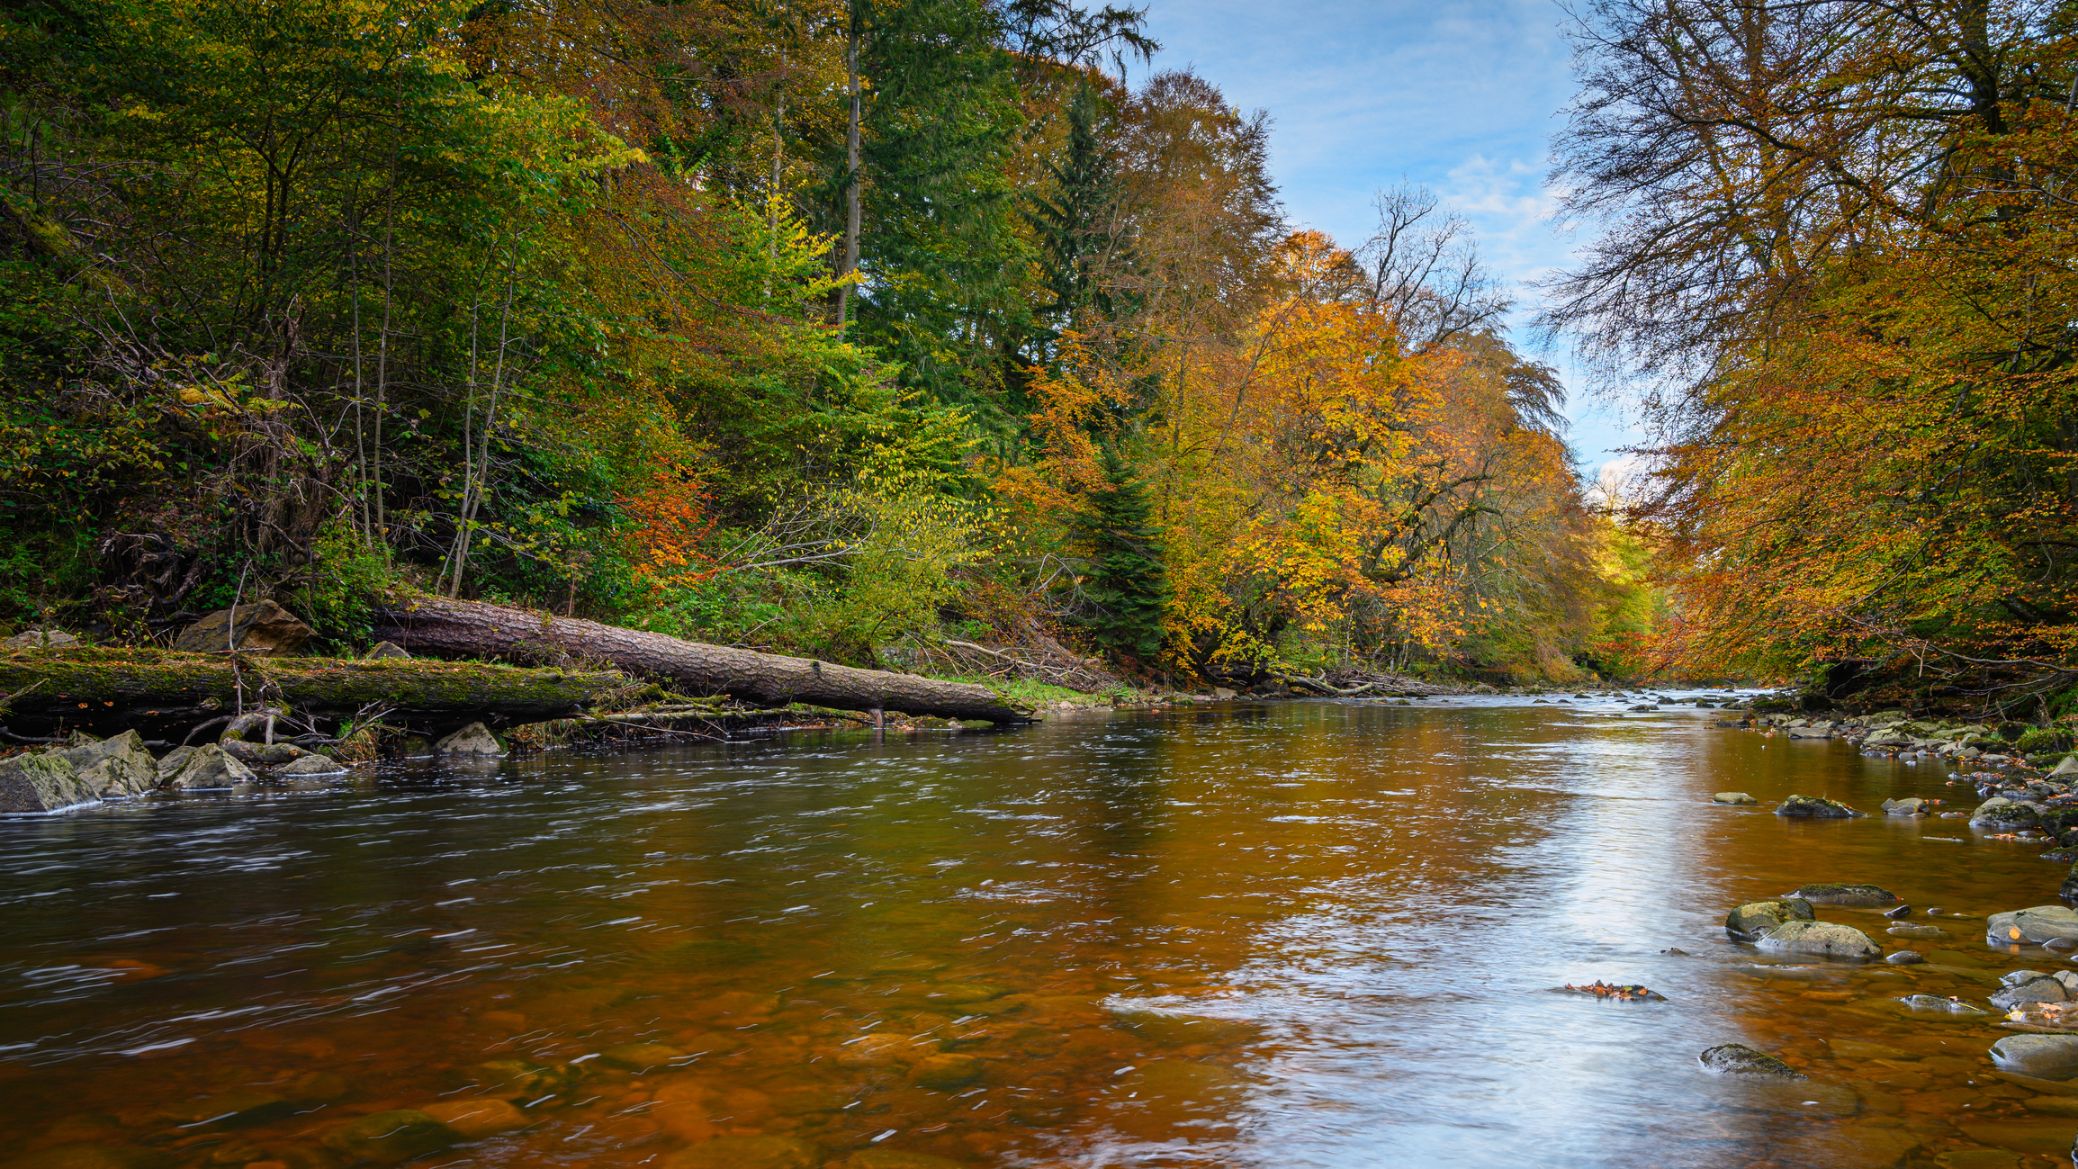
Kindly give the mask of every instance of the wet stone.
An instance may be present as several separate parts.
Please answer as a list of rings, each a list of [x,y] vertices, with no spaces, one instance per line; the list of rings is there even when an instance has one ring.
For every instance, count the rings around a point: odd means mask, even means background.
[[[1851,959],[1869,959],[1881,955],[1880,947],[1859,929],[1839,923],[1808,921],[1788,921],[1774,928],[1757,940],[1756,947],[1767,953]]]
[[[1733,1043],[1712,1047],[1700,1053],[1698,1059],[1705,1069],[1715,1074],[1779,1079],[1800,1080],[1807,1078],[1778,1058],[1743,1044]]]
[[[1791,921],[1812,921],[1815,915],[1809,903],[1791,898],[1747,903],[1732,910],[1726,918],[1725,929],[1728,935],[1737,941],[1754,941],[1778,926]]]
[[[1741,791],[1725,791],[1716,793],[1712,797],[1712,803],[1724,805],[1739,806],[1752,805],[1758,802],[1752,795]]]
[[[1822,818],[1829,819],[1862,817],[1862,813],[1843,803],[1820,797],[1800,795],[1790,795],[1776,810],[1776,815],[1791,818]]]
[[[2003,1009],[2009,1009],[2025,1003],[2062,1003],[2069,998],[2066,987],[2056,978],[2031,972],[2020,972],[2032,976],[2014,980],[2004,985],[2002,989],[1989,997],[1992,1004]]]
[[[912,1068],[911,1081],[920,1087],[943,1092],[957,1091],[971,1086],[981,1080],[985,1071],[985,1064],[975,1056],[953,1053],[940,1053],[923,1058]]]
[[[2020,1034],[2005,1037],[1997,1041],[1989,1051],[1993,1064],[2001,1070],[2048,1080],[2068,1080],[2078,1076],[2078,1035]]]
[[[1804,900],[1815,905],[1829,905],[1863,907],[1889,906],[1898,903],[1898,897],[1886,889],[1870,884],[1836,883],[1805,884],[1784,897]]]
[[[2059,905],[2045,905],[1991,915],[1987,922],[1987,945],[2002,946],[2021,944],[2044,945],[2053,940],[2065,939],[2078,942],[2078,911]]]
[[[617,1046],[600,1053],[599,1062],[607,1066],[638,1073],[644,1072],[657,1068],[673,1066],[687,1059],[686,1053],[662,1044],[650,1043],[636,1043]]]
[[[1960,999],[1926,994],[1912,994],[1896,1000],[1913,1013],[1971,1017],[1987,1015],[1989,1011]]]
[[[355,1166],[384,1166],[401,1164],[445,1150],[460,1139],[460,1134],[424,1112],[413,1110],[397,1110],[369,1115],[345,1123],[327,1133],[322,1142],[343,1164]]]
[[[892,1149],[876,1148],[861,1151],[841,1162],[840,1169],[967,1169],[963,1163],[935,1155]]]
[[[1924,955],[1912,950],[1899,950],[1889,954],[1885,958],[1886,963],[1892,965],[1913,965],[1925,963],[1926,959]]]
[[[520,1109],[508,1101],[497,1098],[442,1101],[424,1106],[419,1110],[469,1140],[477,1140],[526,1127],[530,1121]]]
[[[1993,797],[1980,804],[1970,817],[1970,824],[1993,831],[2013,831],[2036,826],[2040,820],[2038,810],[2030,804],[2001,797]]]
[[[808,1142],[794,1137],[770,1135],[731,1135],[700,1142],[668,1157],[663,1162],[665,1169],[817,1169],[823,1161],[816,1147]]]
[[[1934,925],[1915,923],[1901,923],[1887,927],[1885,932],[1890,936],[1919,939],[1927,939],[1945,937],[1945,931]]]

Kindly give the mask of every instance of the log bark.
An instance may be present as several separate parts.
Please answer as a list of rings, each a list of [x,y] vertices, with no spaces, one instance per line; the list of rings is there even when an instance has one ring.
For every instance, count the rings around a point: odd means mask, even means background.
[[[477,720],[503,725],[575,716],[597,708],[613,708],[640,700],[653,690],[621,674],[409,659],[374,660],[240,656],[113,648],[80,648],[63,650],[26,650],[0,655],[0,723],[19,735],[43,734],[55,729],[107,732],[135,727],[148,734],[180,733],[202,721],[232,712],[236,707],[282,706],[298,717],[330,724],[381,709],[388,725],[415,730],[444,730]]]
[[[419,598],[389,606],[379,611],[377,635],[416,653],[471,657],[500,657],[533,662],[603,662],[690,694],[725,695],[770,705],[798,702],[853,711],[888,710],[1009,725],[1031,721],[1028,713],[1012,707],[987,687],[688,641],[664,635],[477,602]]]

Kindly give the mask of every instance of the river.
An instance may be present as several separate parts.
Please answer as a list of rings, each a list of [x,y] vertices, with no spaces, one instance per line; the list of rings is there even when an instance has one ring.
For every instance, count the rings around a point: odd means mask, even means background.
[[[1982,915],[2052,901],[2061,872],[2028,843],[1977,836],[1960,818],[1783,821],[1770,809],[1790,792],[1830,796],[1869,811],[1890,795],[1973,800],[1940,766],[1862,757],[1845,745],[1718,728],[1722,712],[1681,707],[1634,713],[1620,700],[1451,699],[1408,706],[1303,702],[1065,718],[1017,733],[792,739],[774,743],[516,759],[478,772],[407,767],[347,788],[141,802],[0,825],[0,1164],[51,1169],[219,1165],[312,1169],[416,1159],[427,1165],[743,1169],[1162,1166],[1357,1169],[1384,1166],[2000,1166],[2065,1164],[2078,1121],[2078,1086],[2014,1080],[1990,1067],[1997,1017],[1938,1022],[1898,1008],[1908,992],[1983,999],[2004,970],[2067,964],[1987,950]],[[1871,881],[1895,890],[1942,937],[1892,938],[1877,910],[1819,910],[1932,959],[1920,966],[1767,961],[1722,933],[1728,908],[1812,881]],[[1812,1078],[1781,1084],[1708,1075],[1697,1053],[1734,1040],[1780,1055]],[[1650,985],[1666,1002],[1612,1002],[1552,990],[1597,979]],[[1758,807],[1713,806],[1720,789],[1748,790]]]

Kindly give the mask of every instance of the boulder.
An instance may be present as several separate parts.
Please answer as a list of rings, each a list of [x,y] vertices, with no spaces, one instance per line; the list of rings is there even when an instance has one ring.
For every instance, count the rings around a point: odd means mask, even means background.
[[[175,748],[159,759],[155,766],[156,786],[163,786],[183,768],[196,751],[193,746],[182,745]]]
[[[1985,801],[1974,810],[1970,819],[1971,825],[1995,831],[2011,831],[2036,827],[2040,820],[2038,808],[2027,803],[1996,796]]]
[[[1735,791],[1717,792],[1712,798],[1712,802],[1718,804],[1739,806],[1756,804],[1758,801],[1748,793]]]
[[[1811,921],[1815,917],[1809,902],[1791,899],[1746,903],[1729,912],[1725,922],[1725,931],[1734,940],[1748,942],[1755,941],[1771,930],[1789,921]]]
[[[79,778],[98,798],[124,798],[143,794],[152,790],[157,784],[156,762],[137,731],[131,730],[104,740],[92,741],[61,750],[57,754],[75,767]]]
[[[2045,905],[1995,914],[1987,920],[1986,944],[1995,947],[2029,944],[2044,945],[2052,941],[2067,940],[2078,941],[2078,911],[2059,905]]]
[[[2068,989],[2062,981],[2049,975],[2034,971],[2019,971],[2003,980],[2002,988],[1991,995],[1989,1000],[1993,1005],[2002,1009],[2010,1009],[2025,1003],[2059,1003],[2069,1001]]]
[[[1881,948],[1861,930],[1839,923],[1793,920],[1774,927],[1756,941],[1757,947],[1765,953],[1864,960],[1880,956]]]
[[[295,653],[313,637],[314,630],[272,600],[260,600],[235,606],[236,630],[232,628],[234,610],[229,608],[208,614],[183,630],[174,641],[173,649],[184,652],[225,653],[235,647],[238,652],[258,655]]]
[[[1869,884],[1818,883],[1801,886],[1785,897],[1804,900],[1813,904],[1865,907],[1887,906],[1896,904],[1900,899],[1888,890]]]
[[[1732,1043],[1712,1047],[1699,1054],[1699,1061],[1705,1069],[1716,1074],[1795,1080],[1808,1078],[1776,1057],[1742,1044]]]
[[[77,768],[58,751],[42,751],[0,759],[0,814],[47,813],[98,802],[98,796],[88,782],[81,778]]]
[[[73,634],[59,630],[44,628],[31,628],[7,638],[0,645],[8,649],[59,649],[75,647],[80,644],[80,639]]]
[[[304,777],[336,775],[348,771],[345,766],[328,756],[315,753],[307,753],[277,769],[274,774],[280,777]]]
[[[434,753],[441,756],[460,757],[499,757],[507,753],[505,748],[491,731],[481,722],[474,722],[440,739],[434,745]]]
[[[413,655],[393,642],[385,640],[379,642],[368,651],[364,658],[372,660],[401,659],[410,659]]]
[[[2003,1037],[1989,1049],[1993,1063],[2000,1070],[2041,1079],[2068,1080],[2078,1076],[2078,1035],[2040,1034],[2020,1034]]]
[[[169,790],[195,790],[225,788],[256,782],[257,777],[252,770],[217,744],[206,744],[185,757],[177,771],[162,782],[161,786]]]
[[[1929,815],[1932,806],[1930,801],[1917,797],[1902,798],[1885,800],[1881,806],[1887,816],[1910,817]]]
[[[1861,817],[1862,813],[1842,803],[1825,798],[1791,794],[1776,810],[1776,815],[1793,818],[1850,818]]]

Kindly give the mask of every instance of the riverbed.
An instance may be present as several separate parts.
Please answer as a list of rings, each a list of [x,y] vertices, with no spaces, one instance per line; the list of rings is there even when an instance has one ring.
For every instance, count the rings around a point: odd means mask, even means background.
[[[400,766],[373,780],[293,792],[142,801],[0,825],[0,1165],[60,1169],[160,1166],[661,1166],[678,1169],[1516,1166],[2046,1166],[2066,1163],[2078,1122],[2078,1086],[2005,1077],[1987,1059],[1999,1019],[1912,1016],[1895,1000],[1917,992],[1983,1002],[2004,971],[2069,968],[2060,958],[1988,950],[1983,915],[2053,901],[2063,868],[2037,858],[2044,845],[1983,837],[1960,818],[1890,819],[1875,809],[1893,795],[1975,802],[1942,768],[1717,726],[1723,712],[1675,705],[1635,712],[1623,700],[1460,699],[1408,705],[1308,702],[1069,717],[1020,732],[817,738],[608,755],[548,754],[467,769]],[[1877,909],[1818,910],[1931,960],[1921,965],[1768,960],[1724,936],[1726,910],[1815,881],[1877,882],[1905,898],[1927,937],[1894,937]],[[1697,1053],[1731,1041],[1775,1053],[1811,1078],[1783,1084],[1710,1075]],[[1771,809],[1789,793],[1829,796],[1875,814],[1856,821],[1783,821]],[[1649,985],[1666,1001],[1612,1002],[1552,989],[1598,980]],[[1713,805],[1724,789],[1750,791],[1756,807]]]

